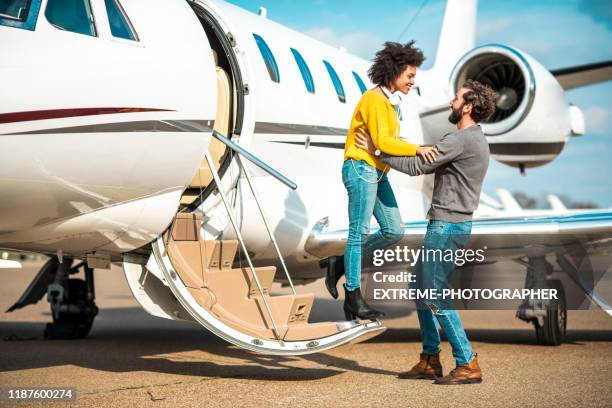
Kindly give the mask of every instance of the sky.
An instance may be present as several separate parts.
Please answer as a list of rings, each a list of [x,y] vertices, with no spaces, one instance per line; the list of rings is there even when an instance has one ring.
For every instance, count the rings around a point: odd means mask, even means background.
[[[476,44],[499,43],[515,47],[528,53],[548,69],[557,69],[612,59],[612,3],[608,0],[481,0],[478,5]],[[416,45],[423,50],[427,58],[422,68],[429,68],[434,61],[446,0],[387,0],[383,1],[363,0],[231,0],[230,2],[250,11],[258,12],[260,6],[266,7],[270,19],[335,46],[343,46],[350,52],[370,60],[385,40],[400,41],[416,40]],[[520,176],[517,169],[492,161],[483,188],[484,192],[493,195],[498,188],[524,192],[542,201],[545,195],[551,193],[570,197],[572,201],[593,203],[601,207],[612,207],[612,119],[612,81],[568,91],[566,95],[568,101],[580,107],[584,113],[587,131],[584,136],[571,138],[558,158],[545,166],[527,170],[527,176]]]

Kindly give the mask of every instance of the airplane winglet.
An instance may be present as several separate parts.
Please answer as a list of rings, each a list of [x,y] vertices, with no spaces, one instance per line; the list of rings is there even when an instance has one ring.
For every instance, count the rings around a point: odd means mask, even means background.
[[[550,204],[552,209],[560,212],[564,212],[567,211],[567,208],[563,203],[559,197],[553,194],[549,194],[546,198],[549,203]]]
[[[496,191],[501,201],[503,206],[506,211],[522,211],[523,209],[517,201],[508,190],[504,189],[497,189]]]

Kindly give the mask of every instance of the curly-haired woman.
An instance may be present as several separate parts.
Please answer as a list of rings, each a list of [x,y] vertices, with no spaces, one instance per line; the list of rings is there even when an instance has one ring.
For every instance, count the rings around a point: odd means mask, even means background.
[[[355,133],[358,128],[365,127],[377,148],[382,152],[394,155],[411,156],[420,155],[428,161],[434,161],[436,152],[433,148],[415,145],[399,139],[399,97],[394,92],[408,93],[413,85],[417,68],[422,64],[424,57],[420,49],[414,47],[414,40],[405,44],[386,42],[383,49],[377,52],[373,64],[367,74],[376,86],[363,94],[354,111],[346,141],[342,176],[348,195],[349,232],[344,256],[328,258],[322,262],[322,266],[327,266],[326,286],[335,299],[338,295],[336,285],[340,277],[346,272],[344,312],[348,321],[357,318],[372,319],[382,317],[383,313],[370,308],[363,298],[360,289],[362,257],[399,241],[403,235],[400,215],[392,188],[387,178],[388,167],[378,158],[355,145]],[[368,237],[371,216],[374,215],[380,227],[379,231]]]

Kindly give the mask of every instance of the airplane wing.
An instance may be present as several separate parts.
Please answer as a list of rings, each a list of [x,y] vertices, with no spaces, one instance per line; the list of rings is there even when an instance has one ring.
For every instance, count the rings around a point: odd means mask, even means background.
[[[612,79],[612,60],[595,63],[572,67],[554,70],[550,71],[559,82],[564,89],[567,90],[607,81]]]
[[[584,291],[600,307],[612,315],[612,308],[608,299],[596,293],[594,288],[593,273],[589,260],[591,254],[603,252],[609,253],[612,249],[612,212],[608,210],[560,216],[490,218],[484,219],[474,219],[471,237],[466,247],[474,250],[485,249],[484,263],[508,260],[515,260],[523,262],[527,259],[550,256],[554,256],[559,265]],[[327,229],[327,219],[323,218],[314,226],[305,245],[306,251],[320,258],[343,254],[347,236],[347,229],[331,230]],[[417,248],[421,247],[428,220],[405,223],[404,238],[396,245]]]
[[[612,212],[608,210],[603,211],[557,216],[529,217],[509,217],[474,219],[469,247],[480,245],[487,247],[487,261],[498,261],[529,256],[546,255],[568,246],[577,245],[612,245]],[[331,230],[327,229],[327,219],[325,218],[314,226],[305,244],[306,251],[322,259],[334,255],[341,255],[344,251],[348,230],[344,229]],[[397,245],[420,246],[429,221],[424,221],[405,222],[404,239]]]

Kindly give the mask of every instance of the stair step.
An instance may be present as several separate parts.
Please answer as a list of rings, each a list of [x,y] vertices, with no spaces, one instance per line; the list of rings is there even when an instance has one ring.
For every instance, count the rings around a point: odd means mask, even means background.
[[[200,241],[200,228],[202,224],[202,220],[203,216],[201,214],[183,213],[177,213],[177,214],[173,223],[171,233],[173,241]]]
[[[261,297],[250,268],[234,268],[226,270],[211,270],[205,271],[205,276],[206,286],[220,295],[219,293],[227,294],[227,296],[238,299],[243,298],[248,299],[252,297]],[[265,296],[269,296],[270,291],[276,271],[276,268],[272,266],[266,267],[257,267],[255,270]]]
[[[191,288],[200,288],[205,286],[205,282],[201,258],[201,243],[197,241],[172,241],[165,247],[178,275],[186,287]]]
[[[335,323],[309,325],[308,320],[314,301],[314,294],[305,294],[269,296],[276,271],[275,266],[257,267],[255,271],[263,292],[263,298],[249,267],[236,268],[232,267],[238,248],[238,241],[234,240],[213,241],[201,239],[202,214],[178,213],[169,232],[165,234],[166,250],[176,272],[196,302],[226,324],[240,331],[259,338],[275,338],[273,327],[264,299],[268,302],[273,318],[281,338],[287,337],[296,339],[324,337],[338,332]]]
[[[203,241],[205,258],[204,264],[205,268],[212,271],[217,270],[222,270],[231,269],[238,247],[238,241],[234,240],[218,240],[220,241],[206,240],[208,241]]]
[[[202,288],[188,288],[188,290],[194,298],[195,298],[199,305],[210,311],[216,303],[217,299],[214,293],[209,289],[204,287]]]
[[[271,322],[267,311],[261,298],[246,299],[242,304],[233,303],[217,302],[212,308],[212,313],[227,324],[241,331],[246,330],[253,335],[274,338],[273,326]],[[293,339],[308,336],[306,327],[311,326],[307,322],[314,298],[313,294],[298,294],[272,297],[268,299],[270,307],[279,335],[283,340],[290,332]],[[315,326],[315,333],[335,334],[338,330],[335,323],[327,326],[323,325]]]
[[[307,323],[312,307],[314,300],[314,294],[293,294],[291,295],[286,295],[270,297],[269,302],[275,322],[279,326],[289,326],[300,323]],[[260,307],[265,307],[262,301]],[[268,318],[268,314],[266,312],[264,317]],[[260,298],[255,300],[260,303]]]
[[[319,322],[317,323],[304,323],[288,326],[283,338],[285,341],[298,340],[314,340],[333,335],[338,333],[338,326],[336,322]]]

